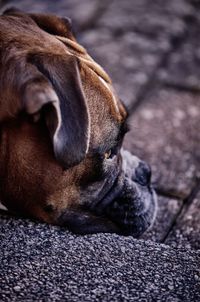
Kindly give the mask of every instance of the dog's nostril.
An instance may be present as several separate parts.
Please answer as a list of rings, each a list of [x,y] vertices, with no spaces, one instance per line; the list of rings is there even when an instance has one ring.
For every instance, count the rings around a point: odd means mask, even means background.
[[[151,169],[148,164],[144,162],[140,162],[138,166],[135,171],[134,181],[135,181],[144,186],[148,185],[150,183],[151,179]]]

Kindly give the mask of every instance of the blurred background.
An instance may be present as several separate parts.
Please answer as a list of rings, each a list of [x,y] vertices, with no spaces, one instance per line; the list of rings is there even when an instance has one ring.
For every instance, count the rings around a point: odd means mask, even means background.
[[[198,222],[200,218],[200,168],[200,1],[196,0],[122,0],[59,0],[55,1],[45,0],[32,0],[5,1],[1,0],[1,8],[13,6],[26,11],[39,12],[47,12],[70,17],[79,42],[84,45],[96,61],[102,65],[109,74],[120,97],[128,107],[130,114],[129,122],[133,130],[126,136],[125,147],[151,164],[153,172],[153,183],[159,195],[159,210],[156,225],[147,238],[161,242],[171,242],[175,245],[180,245],[184,242],[196,248],[200,248],[200,240],[199,235],[200,227]]]

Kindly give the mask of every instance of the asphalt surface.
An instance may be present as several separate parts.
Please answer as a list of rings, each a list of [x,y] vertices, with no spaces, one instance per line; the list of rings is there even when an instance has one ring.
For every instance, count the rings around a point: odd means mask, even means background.
[[[124,237],[116,235],[101,234],[89,236],[75,236],[60,228],[36,223],[26,220],[17,220],[1,215],[0,234],[0,255],[1,259],[0,270],[0,283],[1,301],[189,301],[200,301],[200,272],[199,268],[200,258],[200,252],[182,249],[174,249],[165,245],[136,240],[131,237]]]

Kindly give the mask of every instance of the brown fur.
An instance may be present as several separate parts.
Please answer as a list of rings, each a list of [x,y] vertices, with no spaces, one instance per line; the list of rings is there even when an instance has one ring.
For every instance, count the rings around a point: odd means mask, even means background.
[[[18,12],[11,11],[0,17],[0,114],[1,130],[0,159],[0,198],[9,210],[31,216],[50,223],[58,223],[57,219],[64,210],[78,207],[81,202],[81,187],[86,183],[99,181],[99,175],[93,168],[99,163],[95,156],[96,149],[101,149],[102,153],[109,150],[118,133],[119,128],[127,113],[114,94],[109,77],[91,58],[87,53],[76,41],[71,31],[69,23],[56,17],[37,15],[28,15]],[[28,113],[23,97],[24,88],[28,82],[44,88],[46,84],[51,89],[53,88],[46,77],[42,77],[37,68],[28,60],[28,56],[43,53],[52,63],[55,56],[62,58],[67,58],[66,54],[78,58],[81,81],[89,112],[90,119],[90,134],[89,149],[83,160],[77,165],[65,170],[55,159],[51,140],[46,126],[38,111],[35,101]],[[107,88],[99,77],[106,81]],[[59,67],[60,75],[65,72]],[[116,99],[116,105],[113,101],[113,95]]]

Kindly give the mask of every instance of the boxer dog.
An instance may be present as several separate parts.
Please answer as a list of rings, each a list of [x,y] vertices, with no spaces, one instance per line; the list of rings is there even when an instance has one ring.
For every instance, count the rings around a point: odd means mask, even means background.
[[[127,131],[127,112],[114,91],[110,78],[100,66],[91,58],[83,47],[78,44],[72,32],[69,19],[46,14],[27,14],[17,10],[9,9],[0,16],[0,126],[1,135],[0,144],[0,198],[2,205],[11,212],[28,217],[35,218],[47,223],[65,226],[76,233],[82,234],[104,232],[111,232],[138,237],[151,225],[155,216],[156,206],[156,197],[150,183],[151,171],[147,164],[121,148],[124,136]]]

